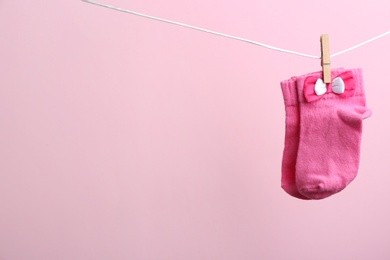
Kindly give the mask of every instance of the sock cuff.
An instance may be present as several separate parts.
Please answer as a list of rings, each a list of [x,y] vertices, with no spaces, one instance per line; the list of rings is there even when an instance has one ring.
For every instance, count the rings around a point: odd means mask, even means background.
[[[353,73],[356,80],[356,83],[355,96],[365,96],[364,83],[363,77],[363,73],[361,68],[356,68],[351,70]]]
[[[284,103],[286,107],[291,106],[299,106],[299,103],[308,103],[304,95],[304,89],[305,79],[310,76],[315,77],[322,78],[322,71],[316,71],[318,72],[309,73],[304,75],[298,76],[293,77],[280,83],[284,99]],[[333,80],[341,74],[347,72],[351,72],[353,76],[353,83],[355,88],[353,96],[351,96],[344,101],[346,101],[351,98],[358,98],[360,103],[365,106],[365,95],[363,77],[362,69],[360,68],[351,69],[347,70],[343,68],[337,68],[331,70]],[[327,103],[330,102],[331,103],[336,100],[340,98],[335,95],[328,95],[323,98]],[[321,105],[320,103],[316,105]]]
[[[354,93],[346,98],[342,97],[338,97],[338,94],[327,94],[320,98],[327,102],[333,103],[332,102],[341,99],[346,101],[351,98],[355,98],[364,99],[362,100],[365,104],[365,97],[362,70],[363,69],[359,68],[351,69],[347,70],[343,68],[337,68],[331,70],[332,77],[332,81],[341,74],[349,72],[353,75],[352,83],[348,83],[353,85],[354,89]],[[323,72],[319,71],[314,73],[304,75],[296,77],[296,87],[297,91],[298,99],[300,103],[308,103],[305,97],[304,91],[305,85],[305,80],[310,76],[315,77],[322,78],[322,73]],[[322,102],[314,101],[317,103],[324,103]],[[339,95],[344,95],[343,93]],[[314,88],[314,84],[312,87]]]
[[[298,105],[299,101],[297,93],[296,82],[296,77],[293,77],[289,79],[281,82],[281,87],[283,95],[284,101],[285,106],[294,106]]]

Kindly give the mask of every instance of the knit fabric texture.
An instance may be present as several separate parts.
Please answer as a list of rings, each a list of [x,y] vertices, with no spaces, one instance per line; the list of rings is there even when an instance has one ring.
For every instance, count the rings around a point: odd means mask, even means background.
[[[362,131],[362,121],[371,115],[371,111],[366,106],[362,74],[362,69],[356,69],[346,70],[342,68],[332,70],[332,82],[320,87],[325,88],[317,95],[315,88],[322,84],[322,72],[317,72],[295,77],[280,83],[284,99],[286,116],[285,143],[282,162],[282,187],[289,195],[302,199],[322,199],[342,191],[357,175],[360,158],[360,147]]]

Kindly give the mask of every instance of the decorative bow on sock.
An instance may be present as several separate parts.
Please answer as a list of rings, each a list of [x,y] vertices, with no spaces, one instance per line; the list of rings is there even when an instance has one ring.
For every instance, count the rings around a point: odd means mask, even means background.
[[[353,77],[353,73],[350,71],[342,73],[335,78],[331,83],[327,84],[320,78],[313,76],[309,76],[305,79],[304,86],[304,94],[307,102],[311,102],[316,101],[320,99],[326,95],[323,94],[328,94],[337,95],[344,98],[353,96],[355,92],[355,82]]]

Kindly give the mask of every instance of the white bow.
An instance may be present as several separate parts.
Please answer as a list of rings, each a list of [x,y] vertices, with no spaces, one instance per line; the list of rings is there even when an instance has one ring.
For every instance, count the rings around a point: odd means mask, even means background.
[[[336,77],[332,82],[332,88],[333,92],[337,94],[341,94],[344,93],[345,89],[345,85],[343,79],[339,77]],[[315,84],[315,85],[314,89],[317,96],[319,96],[325,94],[327,91],[327,87],[325,82],[320,78],[318,78]]]

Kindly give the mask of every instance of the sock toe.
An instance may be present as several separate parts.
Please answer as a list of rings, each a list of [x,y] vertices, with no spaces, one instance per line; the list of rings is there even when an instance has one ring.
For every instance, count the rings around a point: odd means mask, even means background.
[[[292,196],[297,198],[305,200],[307,200],[311,199],[301,194],[298,190],[295,183],[291,184],[283,184],[282,187],[284,191],[285,191]]]
[[[299,193],[303,195],[308,198],[316,200],[323,199],[333,195],[339,192],[344,189],[345,185],[341,185],[342,181],[340,180],[327,181],[323,180],[320,178],[310,178],[310,180],[306,180],[304,185],[299,185]]]

